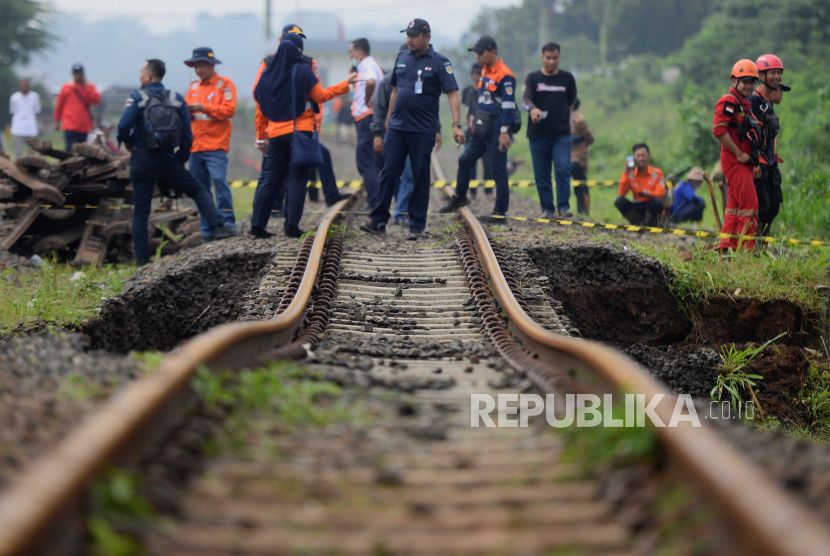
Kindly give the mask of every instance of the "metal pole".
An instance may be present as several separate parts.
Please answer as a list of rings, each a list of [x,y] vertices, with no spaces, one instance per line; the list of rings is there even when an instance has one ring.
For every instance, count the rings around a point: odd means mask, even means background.
[[[271,0],[265,0],[265,39],[267,40],[271,39]]]

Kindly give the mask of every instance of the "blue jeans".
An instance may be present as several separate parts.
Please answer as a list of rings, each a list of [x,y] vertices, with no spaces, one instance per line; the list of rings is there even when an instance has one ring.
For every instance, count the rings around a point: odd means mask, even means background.
[[[472,136],[471,141],[467,143],[463,152],[458,161],[456,196],[466,200],[470,179],[475,176],[477,160],[486,154],[490,162],[490,171],[496,183],[496,198],[494,212],[507,213],[509,205],[509,188],[507,168],[507,151],[502,152],[499,147],[499,130],[494,128],[488,137]]]
[[[569,199],[571,191],[570,177],[571,171],[571,148],[572,142],[571,135],[569,134],[553,138],[529,139],[533,165],[533,169],[541,206],[543,210],[566,212],[570,210]],[[554,207],[554,201],[551,174],[551,165],[555,173],[557,203]]]
[[[69,131],[64,131],[65,143],[65,150],[71,153],[71,148],[73,144],[78,143],[85,143],[88,134],[83,132]]]
[[[130,161],[130,180],[133,186],[134,207],[132,231],[136,260],[149,260],[148,231],[148,220],[151,209],[152,196],[156,180],[162,190],[171,189],[179,193],[183,193],[194,200],[203,219],[207,220],[211,228],[222,227],[223,219],[209,194],[172,154],[138,150],[134,148]]]
[[[204,151],[190,153],[189,166],[190,171],[196,179],[206,190],[210,194],[212,181],[215,188],[216,203],[226,226],[236,228],[231,189],[227,181],[228,156],[226,151],[222,150],[215,151]],[[203,237],[210,238],[214,236],[212,230],[206,219],[202,215],[200,229]]]

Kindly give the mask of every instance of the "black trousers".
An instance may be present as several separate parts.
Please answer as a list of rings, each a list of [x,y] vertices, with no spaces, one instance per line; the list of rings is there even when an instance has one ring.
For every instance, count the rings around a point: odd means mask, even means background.
[[[780,171],[777,164],[769,165],[760,164],[761,178],[754,181],[758,202],[758,217],[759,229],[763,225],[769,227],[779,212],[783,197],[781,186],[781,178]]]
[[[379,203],[369,215],[372,221],[386,224],[391,216],[389,210],[399,179],[403,173],[407,156],[409,156],[413,172],[414,184],[413,191],[409,201],[408,211],[410,219],[410,228],[425,229],[430,195],[430,171],[431,153],[435,143],[435,134],[406,132],[397,130],[389,130],[384,146],[384,164],[380,180],[381,196]]]
[[[298,167],[290,164],[292,133],[269,139],[268,148],[264,170],[265,176],[264,183],[258,184],[253,203],[253,214],[251,222],[252,227],[263,227],[267,226],[276,199],[279,194],[283,180],[288,176],[288,190],[285,214],[285,224],[295,226],[299,224],[303,211],[308,179],[308,167]],[[306,135],[311,136],[311,132],[297,131]]]

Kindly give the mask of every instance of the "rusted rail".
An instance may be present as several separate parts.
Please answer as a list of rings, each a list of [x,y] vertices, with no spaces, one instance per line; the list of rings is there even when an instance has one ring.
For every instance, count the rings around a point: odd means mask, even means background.
[[[670,457],[714,500],[731,524],[747,554],[778,556],[830,555],[830,535],[814,517],[706,425],[696,428],[684,421],[674,427],[656,428],[657,432]],[[625,356],[598,343],[561,337],[545,330],[530,318],[513,295],[483,227],[468,208],[464,207],[459,212],[470,231],[482,264],[486,267],[492,287],[508,319],[512,332],[523,341],[524,346],[560,371],[573,371],[596,391],[616,395],[623,393],[644,394],[646,403],[659,396],[663,397],[654,410],[664,423],[669,424],[677,398]],[[545,390],[544,370],[542,380],[530,375]],[[558,380],[558,374],[548,380]]]
[[[319,224],[309,255],[306,269],[292,302],[283,312],[268,321],[233,323],[217,327],[191,340],[165,358],[155,373],[134,383],[108,401],[102,408],[87,419],[49,454],[35,463],[0,499],[0,552],[1,556],[70,553],[83,533],[82,511],[83,495],[87,484],[109,463],[130,466],[140,459],[146,449],[156,444],[161,431],[165,431],[180,417],[182,409],[192,401],[191,378],[201,364],[214,369],[233,368],[290,341],[302,322],[321,262],[321,257],[329,229],[340,212],[355,201],[354,195],[332,207]]]

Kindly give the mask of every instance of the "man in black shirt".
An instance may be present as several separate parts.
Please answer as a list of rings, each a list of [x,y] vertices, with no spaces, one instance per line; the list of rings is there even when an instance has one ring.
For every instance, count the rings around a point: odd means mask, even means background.
[[[478,101],[479,93],[478,88],[481,75],[482,67],[476,63],[471,68],[471,84],[464,88],[462,92],[462,104],[467,107],[465,134],[466,141],[469,142],[472,135],[472,125],[478,106]],[[490,161],[486,152],[481,158],[483,169],[483,180],[493,180],[490,170]],[[471,188],[469,192],[470,196],[474,198],[476,196],[477,188]],[[483,189],[488,196],[492,196],[492,189]],[[474,171],[472,178],[475,180],[476,176]]]
[[[523,89],[522,100],[524,108],[529,111],[528,134],[536,184],[542,208],[542,218],[549,218],[556,212],[569,215],[571,139],[570,118],[570,107],[577,98],[577,89],[574,77],[571,73],[559,69],[561,48],[557,43],[548,43],[542,47],[543,69],[527,75]],[[555,173],[557,197],[556,206],[554,202],[551,175],[552,165]]]

